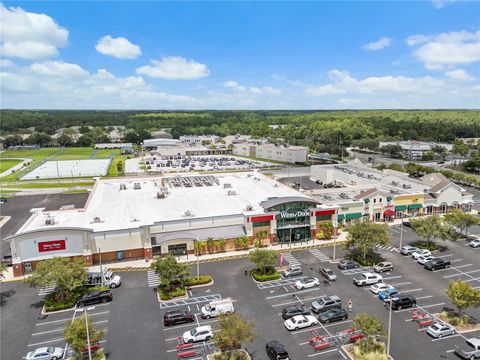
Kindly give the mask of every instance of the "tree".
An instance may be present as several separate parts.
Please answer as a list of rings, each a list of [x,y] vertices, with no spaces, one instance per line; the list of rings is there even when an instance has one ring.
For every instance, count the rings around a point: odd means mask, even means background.
[[[189,274],[188,266],[182,263],[178,263],[176,259],[173,255],[170,254],[164,258],[156,257],[155,260],[151,265],[151,269],[159,276],[160,280],[162,286],[170,290],[179,286],[183,286]]]
[[[451,232],[451,228],[444,225],[440,216],[436,215],[432,215],[421,219],[411,219],[410,222],[415,233],[420,237],[426,241],[427,249],[430,245],[430,241],[436,238],[440,238],[444,240],[450,236]]]
[[[63,147],[69,147],[75,144],[73,140],[72,137],[64,133],[63,133],[56,139],[57,144]]]
[[[34,132],[24,141],[27,143],[31,145],[38,145],[41,147],[50,144],[52,141],[52,137],[45,133]]]
[[[474,214],[466,213],[458,209],[451,209],[445,216],[445,221],[450,224],[459,228],[461,233],[465,232],[465,236],[467,236],[468,228],[472,226],[480,224],[480,218]]]
[[[123,171],[123,163],[122,161],[118,161],[116,165],[116,168],[118,173],[122,173]]]
[[[405,170],[403,166],[401,164],[397,163],[392,163],[387,166],[388,170],[389,169],[400,172],[405,172]]]
[[[53,285],[56,287],[55,294],[55,301],[60,302],[71,297],[75,290],[83,285],[87,283],[87,272],[85,260],[82,258],[75,258],[71,260],[68,258],[61,258],[56,258],[45,260],[39,263],[30,277],[26,278],[25,282],[31,286],[38,287]]]
[[[460,313],[465,309],[471,307],[480,307],[480,289],[475,289],[468,283],[461,280],[456,281],[450,281],[449,285],[447,289],[445,289],[446,294],[457,308]]]
[[[88,339],[90,339],[90,345],[96,344],[103,338],[105,334],[103,330],[98,330],[93,322],[90,317],[85,314],[81,317],[74,320],[70,320],[66,323],[64,331],[64,336],[65,340],[69,345],[73,349],[77,355],[77,359],[83,359],[82,354],[81,356],[83,350],[88,349]],[[87,325],[88,327],[88,337],[87,339]]]
[[[277,253],[275,250],[261,249],[257,248],[250,253],[249,258],[250,261],[255,264],[256,268],[264,274],[266,274],[268,269],[273,267],[277,260]]]
[[[391,242],[390,235],[387,224],[379,224],[368,221],[355,223],[347,229],[348,235],[347,240],[344,247],[348,249],[353,248],[357,248],[362,254],[363,259],[366,259],[366,253],[377,245],[387,245]]]
[[[453,154],[457,154],[463,157],[467,155],[469,151],[469,149],[468,145],[466,145],[462,139],[458,138],[456,139],[455,139],[453,144],[452,151]]]
[[[386,154],[385,153],[391,156],[392,157],[397,157],[397,158],[402,156],[403,150],[401,146],[396,144],[391,144],[383,146],[379,149],[382,153]]]
[[[253,341],[255,337],[254,331],[254,324],[247,321],[238,313],[235,313],[227,315],[221,315],[219,320],[220,330],[214,333],[213,341],[218,348],[223,352],[235,352],[235,350],[242,349],[246,343]]]
[[[5,278],[4,273],[7,270],[8,266],[6,262],[0,262],[0,278]]]
[[[360,313],[355,316],[353,323],[353,327],[357,329],[361,329],[365,336],[365,337],[357,341],[354,346],[359,350],[360,354],[364,354],[364,355],[376,353],[381,354],[385,354],[385,347],[383,343],[376,340],[381,336],[385,336],[385,332],[383,323],[381,321],[374,317],[365,313]],[[375,359],[379,358],[383,359],[387,357],[370,357]]]
[[[15,134],[16,135],[12,135],[5,137],[3,143],[6,148],[13,146],[23,145],[23,139],[21,135]]]

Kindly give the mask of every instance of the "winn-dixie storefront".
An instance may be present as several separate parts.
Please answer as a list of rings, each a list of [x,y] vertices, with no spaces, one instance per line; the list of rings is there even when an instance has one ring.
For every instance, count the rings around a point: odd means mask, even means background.
[[[253,237],[256,237],[258,233],[262,231],[268,233],[272,243],[291,243],[311,240],[317,237],[317,232],[327,229],[333,230],[336,226],[336,209],[332,208],[318,207],[319,203],[312,199],[312,200],[302,197],[287,197],[281,198],[270,199],[261,203],[265,211],[266,215],[252,216],[247,219],[248,227],[252,228]]]

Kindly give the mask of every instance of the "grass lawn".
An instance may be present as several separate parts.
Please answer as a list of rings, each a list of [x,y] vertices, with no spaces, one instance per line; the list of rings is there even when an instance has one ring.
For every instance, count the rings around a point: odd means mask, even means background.
[[[69,188],[79,186],[92,186],[94,182],[92,181],[86,181],[82,182],[73,182],[75,183],[68,182],[64,182],[60,183],[56,182],[42,183],[31,183],[15,184],[11,184],[4,186],[2,187],[6,189],[12,188],[21,189],[34,189],[39,188],[37,189],[46,188]]]
[[[54,156],[51,160],[59,161],[62,160],[79,160],[90,159],[90,157],[94,151],[95,150],[91,147],[71,147],[73,148],[68,148],[62,150],[58,155]]]
[[[126,156],[122,155],[119,155],[114,158],[113,159],[110,166],[107,176],[108,177],[124,176],[125,164]],[[119,162],[122,161],[123,163],[123,171],[119,172],[117,170],[117,163]]]
[[[1,173],[7,170],[20,163],[22,161],[20,160],[0,160],[0,173]]]
[[[14,173],[7,176],[2,177],[1,180],[3,182],[10,182],[17,181],[17,175],[24,175],[31,170],[37,166],[41,160],[47,157],[51,156],[56,153],[61,149],[58,148],[45,148],[41,149],[31,150],[5,151],[0,154],[0,160],[3,158],[29,158],[34,160],[29,166],[25,167],[18,171]]]
[[[104,149],[102,150],[98,150],[95,154],[95,159],[106,159],[110,158],[111,154],[113,154],[116,156],[120,155],[120,152],[122,152],[118,149]]]

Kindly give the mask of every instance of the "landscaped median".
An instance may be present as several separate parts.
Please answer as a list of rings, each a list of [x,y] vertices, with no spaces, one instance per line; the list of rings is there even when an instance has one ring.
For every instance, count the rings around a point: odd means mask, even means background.
[[[262,249],[256,249],[251,251],[249,255],[249,260],[256,266],[254,270],[251,271],[251,275],[255,281],[259,282],[263,282],[275,280],[280,279],[280,273],[276,270],[274,266],[277,261],[278,252],[274,250]]]
[[[201,286],[209,285],[213,284],[213,278],[209,275],[202,275],[198,277],[197,276],[189,277],[185,279],[185,283],[181,285],[176,285],[176,288],[169,290],[167,287],[160,285],[157,289],[159,296],[160,301],[167,301],[171,300],[175,298],[181,298],[186,296],[186,289]]]
[[[97,287],[90,287],[88,288],[84,287],[80,287],[72,292],[68,297],[64,298],[60,297],[58,292],[53,292],[47,295],[46,294],[44,305],[42,312],[44,314],[65,310],[70,310],[75,308],[77,301],[84,295],[88,293],[99,291],[105,291],[110,289],[107,287],[103,287],[99,286]]]

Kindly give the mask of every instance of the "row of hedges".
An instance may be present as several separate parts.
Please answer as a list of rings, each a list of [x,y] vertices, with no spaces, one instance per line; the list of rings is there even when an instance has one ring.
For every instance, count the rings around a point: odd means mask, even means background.
[[[82,296],[87,293],[92,292],[99,291],[108,290],[108,288],[99,286],[100,287],[85,287],[79,288],[67,299],[61,302],[56,302],[55,299],[56,293],[54,292],[46,295],[44,303],[45,309],[46,312],[57,311],[67,309],[74,307],[76,303],[80,298]]]
[[[417,240],[419,241],[415,241],[408,244],[415,247],[416,247],[420,249],[426,249],[430,251],[435,251],[439,249],[439,246],[433,242],[431,241],[428,245],[426,241]]]
[[[371,251],[366,254],[366,258],[364,259],[362,254],[358,252],[353,252],[351,255],[351,259],[355,261],[361,265],[362,266],[372,266],[377,264],[383,261],[382,257],[378,254],[372,251]]]
[[[172,290],[167,289],[161,285],[157,288],[160,296],[160,299],[165,301],[170,300],[177,297],[186,296],[186,287],[190,287],[200,285],[207,284],[212,281],[212,276],[208,275],[203,275],[198,277],[194,276],[187,278],[185,282],[184,286],[180,286]]]
[[[257,269],[255,269],[251,272],[252,276],[256,281],[261,282],[276,280],[280,279],[280,274],[279,272],[274,269],[276,268],[270,267],[272,268],[268,268],[266,274]]]
[[[207,284],[211,282],[212,280],[212,276],[208,275],[202,275],[198,277],[197,276],[193,276],[186,279],[186,283],[185,286],[188,287],[199,285]]]

